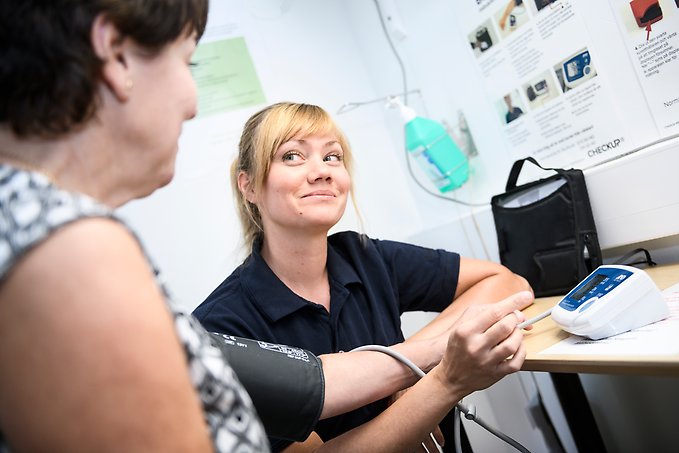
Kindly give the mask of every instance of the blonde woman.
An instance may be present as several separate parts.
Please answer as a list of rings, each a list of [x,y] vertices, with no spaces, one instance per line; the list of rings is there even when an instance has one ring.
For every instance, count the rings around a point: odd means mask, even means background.
[[[292,103],[278,103],[270,106],[252,116],[245,125],[231,175],[246,242],[252,253],[193,313],[208,330],[298,346],[319,354],[348,351],[365,344],[390,345],[404,341],[399,319],[402,312],[419,310],[440,312],[437,318],[408,341],[422,341],[446,338],[456,320],[468,307],[494,302],[530,288],[524,279],[497,263],[463,258],[454,253],[385,240],[372,239],[349,230],[328,236],[328,231],[342,218],[351,189],[352,154],[347,140],[327,112],[318,106]],[[321,422],[309,442],[327,441],[372,419],[387,407],[385,399]],[[447,341],[434,341],[435,345],[412,350],[409,358],[426,371],[438,363],[444,352]],[[481,369],[492,375],[485,357],[479,352],[465,367]],[[272,449],[280,450],[292,445],[288,441],[272,438]],[[374,370],[354,368],[346,372],[369,376]],[[523,298],[520,309],[531,301]],[[460,340],[472,342],[472,337]]]

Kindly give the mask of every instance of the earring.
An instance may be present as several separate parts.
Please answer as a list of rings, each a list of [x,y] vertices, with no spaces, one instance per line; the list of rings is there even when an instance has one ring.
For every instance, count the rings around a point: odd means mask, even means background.
[[[133,86],[134,86],[133,81],[129,78],[128,78],[125,83],[125,87],[128,91],[132,90]]]

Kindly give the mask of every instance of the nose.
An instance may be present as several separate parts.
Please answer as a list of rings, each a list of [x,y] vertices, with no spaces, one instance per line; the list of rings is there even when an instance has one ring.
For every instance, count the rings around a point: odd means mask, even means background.
[[[186,119],[186,120],[190,120],[195,118],[197,115],[197,108],[194,104],[193,108],[189,109],[188,112]]]
[[[198,112],[197,107],[197,102],[193,102],[190,106],[187,113],[187,120],[189,120],[193,119],[197,116]]]
[[[193,78],[191,76],[190,81],[190,87],[187,99],[186,111],[185,115],[187,120],[193,119],[197,116],[198,112],[198,97],[197,86]]]
[[[308,182],[312,183],[323,180],[329,181],[331,178],[331,172],[327,162],[323,161],[320,157],[319,159],[313,159],[309,168],[308,177]]]

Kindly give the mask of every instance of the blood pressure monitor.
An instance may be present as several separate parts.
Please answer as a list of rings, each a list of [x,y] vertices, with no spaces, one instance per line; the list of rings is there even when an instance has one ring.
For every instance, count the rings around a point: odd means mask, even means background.
[[[588,337],[594,340],[616,335],[669,317],[669,309],[660,291],[645,271],[633,267],[620,265],[602,265],[597,268],[563,298],[551,311],[552,319],[564,330],[573,334]]]
[[[562,64],[564,83],[568,88],[574,88],[581,83],[595,76],[596,72],[591,62],[591,56],[588,50],[584,50],[574,55]]]

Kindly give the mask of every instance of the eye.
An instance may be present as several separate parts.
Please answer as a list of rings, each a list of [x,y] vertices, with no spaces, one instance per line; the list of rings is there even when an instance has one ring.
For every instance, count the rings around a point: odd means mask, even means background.
[[[342,154],[337,152],[333,152],[325,156],[324,161],[329,162],[339,162],[343,161],[343,156]]]
[[[302,157],[300,153],[296,151],[286,151],[288,152],[284,153],[281,159],[285,162],[293,162],[301,160]]]
[[[193,78],[196,78],[196,76],[198,68],[198,63],[191,61],[190,60],[187,64],[187,66]]]

